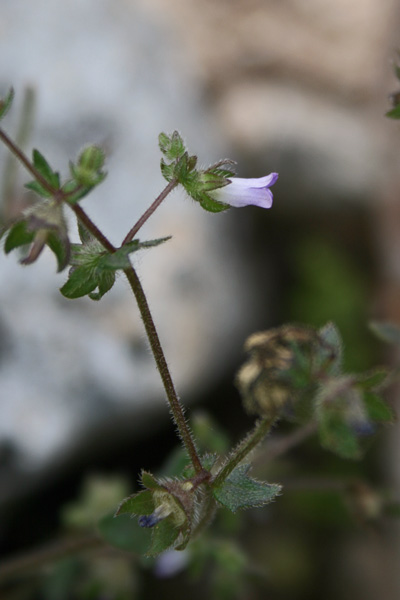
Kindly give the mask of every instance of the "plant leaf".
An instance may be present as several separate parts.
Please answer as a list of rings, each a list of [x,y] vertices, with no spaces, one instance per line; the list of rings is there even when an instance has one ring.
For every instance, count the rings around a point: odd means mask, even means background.
[[[68,299],[75,299],[86,295],[94,291],[98,284],[98,281],[95,273],[91,269],[83,265],[77,267],[70,271],[69,278],[65,284],[60,288],[60,292]]]
[[[392,410],[384,400],[378,394],[369,392],[364,392],[364,402],[369,419],[374,422],[393,423],[394,419],[394,415]]]
[[[28,230],[26,221],[20,221],[13,225],[9,231],[5,241],[4,248],[5,253],[7,254],[15,248],[32,242],[36,232]]]
[[[117,516],[124,513],[127,513],[135,515],[150,515],[154,510],[155,508],[152,491],[148,490],[143,490],[129,497],[122,501],[117,510],[115,514]]]
[[[213,494],[217,501],[235,513],[239,509],[249,508],[262,506],[271,502],[280,492],[281,486],[277,484],[271,484],[251,479],[247,474],[251,465],[246,464],[237,466],[229,477],[225,481],[222,485],[214,489]]]
[[[201,207],[209,212],[216,213],[224,211],[230,208],[230,206],[216,201],[210,196],[205,192],[199,193],[199,200]]]
[[[33,164],[36,169],[49,184],[54,188],[58,189],[60,185],[59,174],[53,171],[49,164],[41,153],[37,149],[33,149]]]
[[[146,553],[147,556],[157,556],[174,545],[180,533],[179,529],[177,529],[171,520],[167,518],[161,521],[152,528],[152,535],[151,544]]]
[[[37,194],[41,197],[45,198],[49,198],[52,197],[52,194],[38,182],[34,180],[24,185],[25,188]]]
[[[58,265],[58,272],[62,271],[69,264],[70,254],[70,245],[68,242],[68,238],[64,239],[62,238],[54,232],[49,232],[48,234],[46,243],[51,250],[52,250],[56,257]]]
[[[151,539],[149,530],[139,526],[137,519],[133,519],[127,514],[123,514],[117,517],[110,514],[105,516],[99,521],[97,526],[100,534],[107,542],[113,546],[125,551],[132,552],[142,555],[145,553],[149,546]]]

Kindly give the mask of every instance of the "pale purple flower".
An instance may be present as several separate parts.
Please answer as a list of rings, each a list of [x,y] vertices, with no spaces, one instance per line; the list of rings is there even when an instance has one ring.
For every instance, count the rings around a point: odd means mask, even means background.
[[[239,178],[235,177],[229,178],[230,183],[223,187],[209,192],[212,197],[219,202],[235,207],[240,207],[253,205],[264,208],[271,208],[273,201],[273,194],[269,188],[278,180],[278,173],[270,173],[269,175],[258,178]]]

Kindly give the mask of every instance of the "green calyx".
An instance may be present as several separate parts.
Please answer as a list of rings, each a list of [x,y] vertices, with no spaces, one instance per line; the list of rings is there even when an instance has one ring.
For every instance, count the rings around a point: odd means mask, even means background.
[[[117,510],[116,517],[126,513],[139,517],[139,526],[151,529],[151,539],[146,555],[155,556],[170,548],[184,549],[189,541],[193,525],[197,495],[195,487],[190,480],[182,481],[169,479],[158,480],[149,473],[142,472],[142,484],[148,488],[124,500]]]
[[[230,183],[228,178],[234,175],[232,168],[234,161],[226,160],[222,161],[206,169],[196,169],[197,161],[197,157],[189,154],[181,137],[177,131],[169,135],[162,133],[159,137],[159,144],[161,152],[164,156],[161,160],[161,171],[165,179],[169,182],[175,180],[184,187],[187,194],[201,205],[207,212],[220,212],[226,210],[229,206],[215,200],[209,193]]]

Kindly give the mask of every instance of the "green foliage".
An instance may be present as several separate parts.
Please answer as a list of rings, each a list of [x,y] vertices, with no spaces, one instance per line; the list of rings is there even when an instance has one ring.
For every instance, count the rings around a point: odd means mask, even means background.
[[[63,520],[66,527],[86,529],[98,518],[98,531],[107,542],[121,549],[154,557],[169,549],[183,550],[193,538],[210,523],[219,505],[232,512],[267,505],[280,494],[281,485],[256,480],[249,476],[250,464],[243,464],[246,458],[280,418],[300,423],[315,423],[322,446],[343,458],[355,459],[361,456],[365,445],[364,440],[374,433],[378,424],[393,421],[393,412],[381,395],[389,379],[385,370],[354,374],[344,372],[341,335],[335,325],[329,323],[322,328],[296,325],[288,325],[252,335],[246,342],[246,351],[251,355],[238,374],[237,383],[248,411],[261,417],[252,432],[229,453],[227,437],[206,418],[198,419],[193,428],[199,440],[196,444],[187,425],[177,397],[165,386],[175,419],[185,446],[167,465],[168,477],[159,478],[145,471],[141,473],[142,490],[122,500],[114,516],[109,511],[117,502],[110,499],[98,483],[64,511]],[[99,146],[91,145],[82,150],[75,163],[70,163],[70,178],[64,183],[40,152],[34,148],[30,169],[37,177],[25,186],[38,195],[39,200],[3,231],[8,231],[4,245],[5,253],[29,244],[28,254],[21,262],[28,265],[37,259],[46,244],[55,254],[59,271],[71,264],[68,279],[61,289],[63,296],[72,299],[87,295],[97,301],[114,286],[117,272],[131,269],[130,254],[164,243],[169,237],[141,242],[136,238],[115,249],[76,204],[104,180],[105,153]],[[222,161],[206,169],[197,169],[197,157],[189,154],[181,137],[176,131],[169,135],[160,133],[161,171],[167,181],[182,185],[187,193],[207,211],[220,212],[230,207],[213,199],[212,192],[231,183],[233,161]],[[324,294],[338,309],[338,278],[354,291],[354,306],[358,308],[359,288],[353,286],[353,274],[343,265],[335,252],[315,252],[315,243],[306,251],[305,270],[309,269],[311,282],[322,288],[323,294],[312,294],[315,304],[309,304],[315,317]],[[231,598],[242,585],[246,561],[237,547],[219,541],[214,547],[214,558],[217,565],[215,587],[219,598]],[[66,204],[77,214],[81,244],[70,244],[64,212]],[[363,499],[368,515],[373,514],[380,499],[357,488],[353,493],[353,505]],[[400,328],[387,324],[375,324],[375,329],[380,336],[396,344],[400,344]],[[309,259],[316,256],[322,263],[326,279],[316,277]],[[5,115],[12,102],[12,89],[6,99],[0,102],[0,118]],[[161,349],[154,352],[160,371],[168,371]],[[143,311],[142,315],[148,330],[154,330],[154,323]],[[348,316],[348,297],[340,310]],[[398,105],[388,116],[399,118]],[[160,201],[173,186],[169,186],[159,197]],[[125,239],[133,238],[134,227]],[[139,307],[147,302],[142,295]],[[7,144],[18,155],[11,141]],[[220,461],[221,453],[228,456]]]
[[[236,467],[224,482],[213,489],[213,494],[218,502],[233,512],[235,512],[239,509],[259,507],[267,504],[274,500],[281,490],[281,486],[276,484],[270,484],[252,479],[247,474],[250,468],[250,464],[244,464]]]
[[[110,545],[125,551],[136,553],[140,555],[144,555],[148,549],[150,540],[149,531],[141,527],[136,520],[127,514],[122,514],[116,519],[112,513],[101,518],[97,524],[97,528],[100,534]]]
[[[122,246],[114,252],[109,252],[94,238],[86,234],[86,241],[81,244],[72,244],[71,268],[67,282],[59,289],[66,298],[73,299],[87,295],[93,300],[98,300],[113,287],[116,277],[116,271],[130,268],[129,255],[139,250],[157,246],[167,241],[168,237],[142,242],[134,240]]]
[[[147,489],[125,499],[120,505],[115,515],[117,520],[122,515],[128,514],[139,517],[138,522],[141,527],[151,529],[151,537],[149,545],[146,551],[146,556],[156,556],[169,548],[184,549],[189,542],[194,518],[197,511],[198,499],[197,489],[190,480],[167,479],[159,480],[149,473],[142,471],[141,482]]]
[[[170,136],[162,132],[159,136],[159,146],[161,151],[169,161],[174,161],[181,158],[185,154],[186,150],[185,145],[182,138],[178,132],[174,131]]]
[[[11,87],[7,95],[4,99],[0,99],[0,120],[5,117],[11,107],[14,97],[14,89],[12,88]]]
[[[33,149],[33,165],[46,182],[54,189],[58,189],[60,185],[60,178],[58,173],[53,171],[49,164],[41,153],[37,149]]]
[[[165,179],[169,182],[175,180],[182,185],[189,196],[200,203],[203,208],[210,212],[220,212],[229,208],[229,206],[219,202],[212,198],[209,192],[222,187],[230,183],[228,178],[234,175],[232,169],[233,161],[227,160],[223,161],[212,166],[205,170],[196,170],[197,156],[190,156],[186,150],[184,143],[177,131],[170,135],[162,133],[159,137],[159,143],[160,149],[164,156],[161,160],[161,171]]]
[[[6,238],[4,246],[4,250],[7,255],[10,252],[14,249],[31,243],[34,237],[34,232],[28,230],[26,221],[19,221],[11,227]]]

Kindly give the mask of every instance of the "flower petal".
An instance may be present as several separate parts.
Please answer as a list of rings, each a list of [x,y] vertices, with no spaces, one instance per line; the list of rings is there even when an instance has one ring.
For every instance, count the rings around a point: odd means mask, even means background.
[[[278,180],[278,173],[272,173],[268,175],[260,178],[249,178],[249,179],[233,177],[229,179],[230,183],[223,187],[209,193],[216,201],[235,207],[241,207],[249,205],[253,205],[265,208],[271,208],[273,201],[273,195],[269,188]]]

